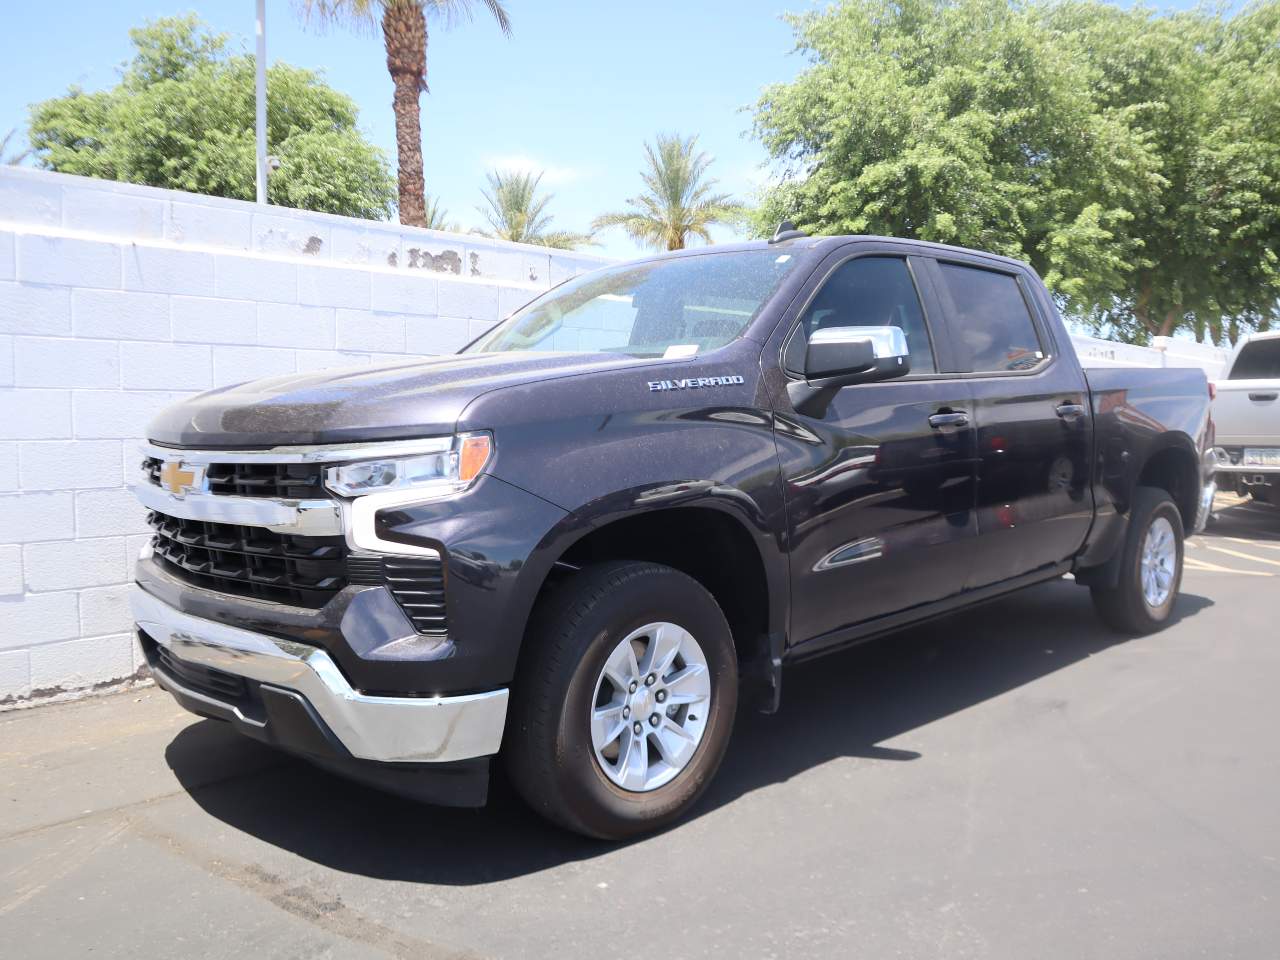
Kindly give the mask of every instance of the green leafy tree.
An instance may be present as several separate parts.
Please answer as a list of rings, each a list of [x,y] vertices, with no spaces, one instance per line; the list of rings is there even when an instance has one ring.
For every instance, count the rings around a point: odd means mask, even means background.
[[[882,233],[973,246],[1027,259],[1040,271],[1069,312],[1112,336],[1143,343],[1151,336],[1220,323],[1224,315],[1255,324],[1275,306],[1275,140],[1264,142],[1275,119],[1275,0],[1267,0],[1229,21],[1207,11],[1166,15],[1087,0],[1019,5],[1001,0],[847,0],[825,11],[791,18],[809,65],[794,82],[768,88],[756,106],[755,131],[774,158],[782,179],[763,199],[758,230],[787,215],[814,232]]]
[[[461,15],[470,15],[473,0],[297,0],[306,17],[321,24],[340,23],[381,33],[386,53],[386,64],[394,85],[393,103],[398,159],[399,210],[401,223],[417,226],[429,226],[423,167],[421,121],[419,95],[427,89],[427,12],[443,17],[447,22]],[[501,0],[481,0],[481,4],[493,17],[504,34],[510,35],[512,24]]]
[[[555,195],[538,192],[543,173],[518,172],[497,170],[486,173],[488,187],[481,190],[487,206],[477,208],[488,224],[488,229],[479,231],[483,236],[562,249],[570,249],[593,243],[591,235],[550,229],[553,217],[545,211]]]
[[[242,199],[255,197],[255,65],[252,57],[226,53],[227,37],[209,32],[195,16],[157,20],[130,32],[135,56],[124,66],[119,84],[107,91],[87,92],[74,87],[65,95],[32,106],[29,136],[38,165],[56,171]],[[360,135],[354,101],[324,84],[316,73],[277,62],[268,71],[268,144],[282,164],[268,179],[268,200],[280,205],[367,218],[385,219],[392,210],[396,190],[385,155]]]
[[[671,134],[659,134],[654,145],[645,144],[646,168],[641,174],[645,189],[640,195],[627,199],[627,210],[600,215],[592,222],[593,231],[620,225],[630,238],[641,245],[660,250],[685,249],[691,237],[697,237],[707,243],[711,242],[709,227],[719,224],[736,224],[742,220],[746,209],[727,194],[714,192],[718,182],[707,175],[712,157],[697,149],[697,136],[685,138]]]

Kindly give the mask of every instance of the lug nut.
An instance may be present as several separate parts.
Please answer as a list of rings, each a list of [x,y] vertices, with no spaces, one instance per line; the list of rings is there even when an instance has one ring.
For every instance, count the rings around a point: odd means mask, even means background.
[[[651,686],[655,683],[656,679],[655,674],[649,674],[645,679],[645,686]]]
[[[634,734],[639,735],[642,733],[642,724],[638,721],[633,724],[633,730]]]
[[[657,702],[661,703],[666,700],[667,694],[665,690],[659,690],[656,694],[656,698]]]
[[[655,727],[658,726],[661,720],[660,714],[656,712],[651,715],[650,720],[650,724]]]
[[[636,681],[632,681],[629,686],[629,693],[635,693],[638,688],[638,684]]]
[[[630,714],[630,707],[628,706],[623,708],[622,715],[624,719],[629,718]]]

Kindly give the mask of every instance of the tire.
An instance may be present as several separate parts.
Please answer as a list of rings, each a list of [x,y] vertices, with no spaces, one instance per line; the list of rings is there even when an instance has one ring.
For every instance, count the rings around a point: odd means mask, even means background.
[[[525,639],[503,751],[512,782],[528,804],[546,818],[572,831],[602,839],[621,839],[665,827],[686,813],[711,781],[727,748],[737,706],[738,680],[736,655],[729,626],[714,598],[697,581],[667,566],[645,562],[617,562],[586,568],[557,588],[536,610]],[[679,650],[669,668],[643,672],[651,650],[668,650],[678,642]],[[632,703],[623,733],[600,752],[595,739],[604,740]],[[618,677],[637,666],[641,669],[635,694]],[[698,656],[705,662],[706,699],[688,703],[703,692]],[[638,632],[642,634],[628,645],[637,655],[629,662],[622,642]],[[594,718],[618,709],[618,714],[597,727]],[[658,749],[663,742],[674,742],[683,755]],[[624,745],[635,764],[624,763]],[[624,778],[633,787],[625,790],[617,778]],[[661,672],[651,687],[643,681]],[[637,721],[644,733],[633,737]],[[686,746],[697,730],[696,744]],[[682,765],[666,761],[668,753]],[[685,731],[676,737],[673,725]]]
[[[1141,635],[1160,629],[1169,619],[1180,587],[1184,555],[1184,532],[1180,513],[1166,491],[1149,487],[1137,487],[1131,508],[1129,527],[1121,551],[1119,576],[1115,586],[1092,585],[1091,594],[1098,613],[1109,626],[1120,632]],[[1166,564],[1159,564],[1169,575],[1158,579],[1155,602],[1150,599],[1144,586],[1144,552],[1153,530],[1156,544],[1164,537],[1171,537]]]

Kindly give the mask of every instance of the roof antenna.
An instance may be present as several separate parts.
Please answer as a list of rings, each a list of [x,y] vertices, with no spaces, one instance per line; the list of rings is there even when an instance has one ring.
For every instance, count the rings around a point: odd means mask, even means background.
[[[774,244],[801,237],[806,237],[809,235],[804,231],[797,229],[792,221],[784,219],[780,222],[773,235],[767,243]]]

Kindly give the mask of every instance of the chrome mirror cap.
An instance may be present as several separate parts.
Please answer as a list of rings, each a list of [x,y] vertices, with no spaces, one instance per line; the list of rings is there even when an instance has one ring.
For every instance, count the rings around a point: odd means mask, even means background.
[[[850,343],[861,340],[871,341],[875,359],[882,360],[905,358],[909,353],[905,335],[902,329],[896,326],[847,326],[822,328],[815,331],[809,338],[809,344]]]

